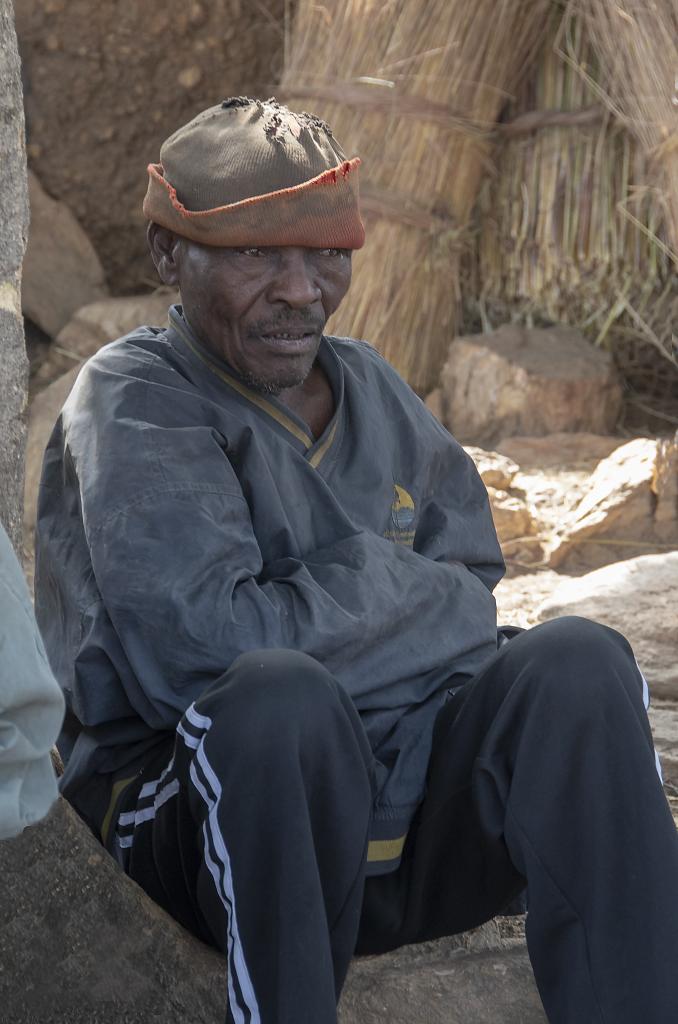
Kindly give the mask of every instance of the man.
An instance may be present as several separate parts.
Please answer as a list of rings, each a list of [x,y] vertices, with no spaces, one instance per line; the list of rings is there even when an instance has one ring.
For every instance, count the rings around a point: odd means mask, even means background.
[[[542,625],[498,647],[493,587],[504,571],[485,491],[471,461],[388,365],[366,344],[322,335],[350,285],[351,251],[364,243],[357,199],[357,159],[347,160],[324,123],[276,105],[238,97],[205,111],[167,140],[150,172],[145,207],[151,251],[162,282],[181,288],[167,328],[142,328],[102,350],[84,367],[46,452],[38,525],[37,609],[71,713],[61,743],[67,765],[63,790],[134,879],[184,924],[228,957],[228,1021],[270,1024],[331,1024],[352,953],[376,951],[477,926],[529,887],[528,943],[539,988],[551,1023],[668,1024],[678,1003],[673,957],[678,939],[678,840],[658,776],[643,696],[645,686],[626,640],[609,629],[575,618]]]
[[[13,838],[46,815],[57,796],[56,780],[49,751],[58,735],[63,719],[63,697],[51,671],[37,625],[24,575],[4,528],[0,524],[0,839]]]

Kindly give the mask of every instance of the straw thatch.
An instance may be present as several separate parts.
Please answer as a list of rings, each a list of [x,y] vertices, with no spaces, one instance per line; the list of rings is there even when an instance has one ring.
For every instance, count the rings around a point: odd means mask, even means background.
[[[601,101],[598,85],[601,71],[585,21],[569,14],[566,39],[555,20],[532,78],[524,85],[508,114],[512,121],[504,126],[505,143],[497,153],[497,171],[483,190],[479,209],[477,263],[469,265],[468,293],[480,299],[467,302],[467,313],[487,328],[508,318],[537,323],[558,322],[581,327],[592,342],[612,348],[632,393],[631,398],[660,411],[674,409],[678,392],[678,365],[673,337],[678,321],[678,282],[670,254],[665,201],[657,189],[648,186],[654,167],[638,141],[618,121]]]
[[[626,125],[650,160],[648,167],[649,178],[661,189],[669,232],[675,250],[678,254],[678,3],[673,0],[570,0],[565,25],[565,55],[570,56],[567,31],[571,19],[583,19],[591,39],[592,47],[600,66],[600,76],[592,83],[618,119]]]
[[[362,156],[361,183],[369,237],[365,249],[356,256],[353,287],[332,326],[335,330],[365,338],[377,346],[415,388],[423,392],[435,383],[448,343],[459,323],[459,261],[471,212],[488,162],[492,130],[509,94],[525,74],[541,40],[550,0],[430,0],[425,5],[417,0],[356,0],[352,2],[300,0],[287,48],[282,94],[292,107],[308,107],[327,119],[349,154]]]

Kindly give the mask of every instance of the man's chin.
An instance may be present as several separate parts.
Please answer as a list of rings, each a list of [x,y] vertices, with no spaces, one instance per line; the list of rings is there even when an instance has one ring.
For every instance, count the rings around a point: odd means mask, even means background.
[[[265,395],[278,395],[282,392],[300,386],[306,380],[316,360],[322,335],[315,335],[298,342],[282,340],[280,345],[269,341],[267,345],[268,350],[266,356],[262,357],[261,349],[257,354],[257,358],[250,360],[250,367],[239,369],[243,380],[253,389]]]
[[[311,366],[299,365],[294,368],[290,367],[284,372],[280,372],[270,376],[253,372],[249,372],[243,375],[244,382],[252,389],[262,394],[276,396],[282,392],[301,385],[306,379],[311,370]]]

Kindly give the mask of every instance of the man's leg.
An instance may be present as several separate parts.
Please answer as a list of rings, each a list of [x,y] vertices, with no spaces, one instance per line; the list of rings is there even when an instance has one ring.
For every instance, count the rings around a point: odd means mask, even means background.
[[[367,951],[465,930],[498,913],[527,880],[528,889],[527,946],[550,1024],[666,1024],[678,1018],[678,973],[674,966],[678,943],[678,838],[660,782],[643,697],[643,682],[628,644],[617,632],[579,618],[566,618],[536,627],[506,644],[479,675],[441,711],[436,725],[427,796],[409,840],[402,869],[397,875],[368,880],[359,949]]]
[[[360,914],[372,797],[372,757],[358,715],[346,694],[323,668],[307,656],[287,651],[260,651],[245,655],[185,713],[179,726],[172,759],[164,772],[143,783],[135,806],[119,816],[118,841],[128,856],[128,872],[160,903],[197,934],[218,946],[227,955],[229,978],[229,1022],[255,1024],[335,1024],[337,1000],[354,948]]]

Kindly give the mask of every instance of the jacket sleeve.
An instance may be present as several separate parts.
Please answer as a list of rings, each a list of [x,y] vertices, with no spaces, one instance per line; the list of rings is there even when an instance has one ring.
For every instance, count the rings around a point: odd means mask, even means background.
[[[251,524],[248,505],[242,496],[206,486],[172,487],[115,513],[89,539],[94,576],[122,658],[143,685],[143,703],[135,708],[154,728],[168,727],[203,688],[245,651],[280,647],[304,651],[322,662],[366,709],[383,701],[382,688],[389,687],[391,703],[412,701],[412,681],[440,670],[441,657],[455,660],[455,670],[473,670],[478,649],[495,643],[494,601],[485,585],[459,561],[436,560],[365,530],[299,558],[285,558],[265,566]],[[111,639],[88,634],[86,615],[82,650],[111,646]],[[479,559],[490,561],[495,549],[491,542]],[[91,630],[100,630],[101,616],[91,615]]]
[[[4,531],[0,527],[0,840],[16,836],[25,828],[44,817],[57,796],[56,781],[49,750],[56,740],[63,719],[64,705],[62,694],[50,670],[21,568]]]
[[[429,492],[422,509],[415,540],[415,549],[427,558],[444,562],[461,561],[492,592],[504,574],[505,566],[494,524],[487,490],[470,455],[445,431],[445,442],[431,461],[429,473]],[[438,433],[444,430],[437,422],[435,426]]]

